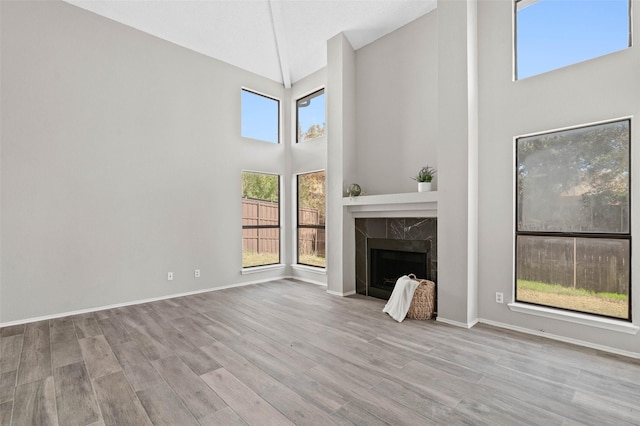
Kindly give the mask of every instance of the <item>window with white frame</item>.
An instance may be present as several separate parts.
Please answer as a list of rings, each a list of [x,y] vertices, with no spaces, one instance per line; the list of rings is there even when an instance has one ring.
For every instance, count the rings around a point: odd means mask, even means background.
[[[297,264],[326,268],[325,248],[326,244],[325,219],[326,215],[325,170],[311,173],[297,175],[297,251]]]
[[[280,179],[278,175],[253,172],[242,172],[242,268],[280,264]]]
[[[630,119],[616,121],[522,137],[516,139],[516,230],[515,235],[516,267],[515,300],[521,302],[631,321],[631,307],[630,156]]]
[[[254,139],[279,144],[279,112],[280,104],[278,100],[273,98],[244,89],[241,89],[241,137]]]
[[[611,53],[631,46],[631,0],[515,0],[515,73],[516,79],[522,79]]]
[[[297,142],[303,142],[318,138],[325,135],[325,100],[324,89],[321,89],[300,99],[296,102]]]

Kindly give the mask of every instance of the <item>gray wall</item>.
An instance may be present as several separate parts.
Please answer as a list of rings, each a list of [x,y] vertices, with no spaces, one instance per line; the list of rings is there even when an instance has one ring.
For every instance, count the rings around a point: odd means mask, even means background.
[[[477,224],[474,220],[475,210],[475,174],[474,159],[477,109],[474,100],[477,89],[475,85],[475,34],[473,27],[476,14],[475,1],[441,0],[438,5],[438,145],[439,162],[438,219],[438,319],[469,328],[477,321],[477,281],[475,236],[477,232]]]
[[[353,222],[345,219],[342,202],[346,186],[355,180],[357,175],[356,156],[356,122],[355,118],[356,104],[356,54],[346,37],[341,33],[331,38],[327,44],[327,126],[328,132],[327,167],[327,291],[332,294],[346,295],[355,293],[355,259],[354,255],[355,245],[355,230]]]
[[[287,268],[254,275],[241,276],[240,170],[249,169],[285,174],[285,143],[279,146],[240,139],[240,87],[246,87],[285,100],[285,91],[282,85],[179,47],[62,2],[1,1],[2,112],[1,149],[1,242],[0,323],[13,321],[292,274]],[[201,268],[202,278],[194,279],[193,269]],[[174,271],[175,281],[167,281],[167,271]]]
[[[514,137],[521,135],[634,115],[632,122],[632,238],[634,256],[632,262],[633,316],[637,324],[640,317],[640,288],[638,284],[640,253],[636,232],[640,226],[638,203],[640,199],[640,153],[637,148],[640,144],[640,133],[637,118],[640,114],[640,56],[638,31],[634,35],[635,47],[519,81],[512,81],[512,6],[509,2],[482,0],[479,4],[479,85],[480,89],[479,174],[479,316],[483,319],[513,326],[640,354],[640,335],[633,335],[529,315],[510,311],[506,304],[495,304],[495,291],[504,292],[505,301],[513,300],[514,224]],[[640,22],[640,3],[634,1],[634,22]]]
[[[367,194],[415,192],[418,184],[409,178],[415,175],[424,164],[437,167],[438,111],[438,33],[436,10],[356,51],[356,121],[357,125],[356,144],[356,180]]]

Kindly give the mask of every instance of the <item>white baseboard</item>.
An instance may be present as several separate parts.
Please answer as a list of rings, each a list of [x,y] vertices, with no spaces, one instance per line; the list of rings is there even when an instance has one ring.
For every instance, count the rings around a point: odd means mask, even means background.
[[[300,281],[307,283],[325,287],[328,285],[324,282],[323,282],[302,277],[298,276],[287,276],[286,279],[288,279]]]
[[[356,292],[355,290],[347,292],[340,292],[331,290],[327,290],[327,293],[332,295],[344,297],[356,294]]]
[[[289,277],[280,277],[276,278],[271,278],[267,280],[258,280],[205,289],[167,295],[158,297],[142,299],[97,307],[72,311],[48,315],[1,323],[0,327],[4,327],[54,319],[67,316],[76,315],[95,312],[107,309],[111,309],[146,303],[180,297],[203,293],[220,290],[257,284],[280,279],[285,279]]]
[[[606,346],[580,340],[552,334],[540,331],[512,325],[485,319],[479,319],[479,322],[485,324],[501,328],[512,330],[526,334],[538,336],[576,345],[624,356],[636,359],[640,359],[640,353],[626,351]]]
[[[437,316],[436,321],[451,325],[458,327],[469,329],[471,328],[478,323],[477,319],[469,323],[465,323],[452,320]]]

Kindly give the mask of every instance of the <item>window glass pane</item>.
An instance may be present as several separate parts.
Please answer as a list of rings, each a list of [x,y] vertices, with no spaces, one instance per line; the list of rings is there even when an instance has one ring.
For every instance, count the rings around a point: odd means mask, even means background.
[[[516,240],[517,250],[517,288],[516,292],[518,301],[625,319],[629,318],[629,278],[630,245],[628,239],[584,238],[557,237],[519,235]]]
[[[280,245],[279,236],[279,229],[274,228],[270,229],[243,229],[243,242],[242,267],[261,266],[275,264],[279,264],[279,249]]]
[[[279,202],[279,176],[277,175],[249,172],[242,172],[242,197],[257,200],[272,202],[276,204]]]
[[[518,231],[629,233],[629,143],[630,139],[629,120],[521,138],[517,139],[517,169],[518,189],[517,193]]]
[[[259,173],[242,172],[242,207],[243,243],[242,266],[246,267],[276,264],[280,262],[280,238],[279,215],[279,176]]]
[[[298,263],[314,266],[322,267],[326,267],[325,256],[326,237],[325,230],[325,172],[321,171],[298,176],[298,214]]]
[[[298,176],[298,225],[325,225],[325,172],[321,171]]]
[[[521,0],[516,3],[516,40],[517,78],[521,79],[624,49],[630,46],[630,0],[537,0]]]
[[[325,229],[307,228],[298,228],[298,252],[299,254],[298,263],[301,264],[320,267],[326,267],[325,250]]]
[[[279,101],[243,89],[241,92],[241,133],[242,137],[255,139],[274,143],[278,143],[279,139]]]
[[[301,142],[313,139],[325,135],[325,99],[324,90],[320,90],[297,101],[297,141]]]

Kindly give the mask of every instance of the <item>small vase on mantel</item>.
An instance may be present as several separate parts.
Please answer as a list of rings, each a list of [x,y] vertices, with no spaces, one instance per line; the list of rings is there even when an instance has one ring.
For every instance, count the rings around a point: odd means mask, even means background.
[[[432,182],[418,182],[418,192],[428,192],[432,190]]]

